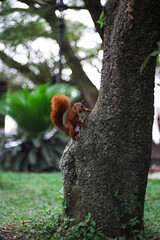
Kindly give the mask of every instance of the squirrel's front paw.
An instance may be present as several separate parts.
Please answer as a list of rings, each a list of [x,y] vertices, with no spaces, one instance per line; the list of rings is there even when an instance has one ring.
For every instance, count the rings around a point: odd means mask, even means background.
[[[80,138],[78,135],[75,137],[75,141],[78,141]]]

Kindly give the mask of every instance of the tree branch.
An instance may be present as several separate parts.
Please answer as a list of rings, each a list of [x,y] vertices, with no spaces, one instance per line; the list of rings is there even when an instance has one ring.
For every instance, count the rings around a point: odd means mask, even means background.
[[[3,16],[8,15],[6,14],[10,14],[16,12],[27,12],[28,13],[29,12],[30,13],[29,9],[21,8],[9,8],[11,9],[7,9],[0,11],[0,15]]]
[[[45,82],[43,78],[42,80],[39,75],[37,75],[32,71],[31,70],[27,64],[23,65],[20,63],[14,60],[3,52],[4,51],[0,51],[0,58],[4,63],[6,65],[10,68],[14,68],[15,69],[21,73],[32,81],[37,84],[38,83],[43,83]]]
[[[99,24],[97,22],[99,19],[101,13],[103,9],[101,4],[100,1],[101,0],[83,0],[87,9],[89,12],[91,16],[95,26],[96,30],[99,34],[103,42],[103,36],[104,32],[103,28],[100,28]]]
[[[26,5],[30,6],[34,6],[35,2],[31,0],[17,0],[19,1],[26,4]]]
[[[73,78],[77,85],[81,91],[85,99],[89,105],[89,107],[93,107],[94,106],[98,96],[98,91],[91,81],[89,80],[87,75],[86,74],[83,70],[79,59],[75,56],[71,47],[67,41],[65,41],[63,47],[65,57],[69,66],[72,70]]]
[[[90,107],[93,107],[97,99],[98,93],[97,89],[96,88],[89,79],[85,73],[80,63],[80,60],[75,56],[74,52],[69,43],[67,39],[65,39],[64,42],[64,54],[67,60],[67,65],[71,68],[73,75],[73,79],[75,83],[79,88],[83,95],[87,103]],[[23,9],[19,11],[25,11],[32,14],[37,14],[43,18],[48,22],[51,27],[53,31],[54,34],[55,30],[55,25],[57,21],[57,19],[52,7],[48,5],[43,8],[44,7],[37,8],[34,6],[35,2],[30,0],[17,0],[26,4],[31,8],[27,9]],[[44,78],[40,80],[40,73],[38,76],[33,73],[28,67],[27,65],[22,65],[18,63],[11,59],[9,61],[13,68],[17,69],[17,70],[26,75],[34,82],[39,83],[44,82]],[[42,10],[42,8],[45,9],[45,12],[40,10]],[[4,56],[5,53],[1,53],[0,58],[2,54]],[[56,3],[56,0],[52,1]],[[6,62],[6,61],[2,59],[2,60]]]
[[[73,74],[73,78],[74,82],[79,88],[79,89],[82,93],[83,96],[87,102],[90,108],[94,106],[98,96],[98,91],[91,81],[90,80],[84,71],[82,67],[79,59],[75,56],[74,52],[69,43],[67,38],[65,38],[63,44],[63,52],[67,61],[68,66],[71,68]],[[54,32],[56,17],[51,11],[47,11],[45,16],[42,17],[49,23]]]

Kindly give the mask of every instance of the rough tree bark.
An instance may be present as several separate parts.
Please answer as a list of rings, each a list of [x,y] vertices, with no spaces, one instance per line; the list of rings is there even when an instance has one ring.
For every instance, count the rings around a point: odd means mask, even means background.
[[[104,55],[101,88],[97,102],[88,120],[88,127],[86,131],[81,131],[79,142],[70,142],[65,150],[61,160],[61,167],[63,175],[64,187],[64,192],[67,205],[66,210],[68,216],[75,218],[76,223],[82,220],[90,211],[97,224],[106,235],[112,237],[129,234],[127,226],[124,230],[121,224],[127,224],[130,219],[137,218],[138,222],[136,228],[140,230],[143,228],[143,220],[144,202],[150,158],[151,148],[151,139],[153,112],[153,97],[154,77],[155,59],[152,58],[141,76],[140,74],[140,67],[146,58],[156,47],[156,43],[160,38],[159,34],[160,14],[160,3],[156,0],[108,0],[105,6],[104,33]],[[114,195],[118,190],[118,196]]]

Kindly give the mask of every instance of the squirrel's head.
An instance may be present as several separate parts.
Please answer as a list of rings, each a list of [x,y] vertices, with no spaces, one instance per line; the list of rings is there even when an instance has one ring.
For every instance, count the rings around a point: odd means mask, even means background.
[[[76,111],[74,112],[78,114],[79,118],[80,121],[83,122],[84,122],[85,118],[85,108],[84,108],[82,103],[84,102],[82,101],[83,102],[73,104],[73,110]]]

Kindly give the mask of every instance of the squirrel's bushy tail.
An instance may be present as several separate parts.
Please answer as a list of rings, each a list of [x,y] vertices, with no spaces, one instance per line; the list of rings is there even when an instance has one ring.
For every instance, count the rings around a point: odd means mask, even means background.
[[[56,95],[52,97],[51,104],[52,111],[51,114],[51,119],[54,125],[58,127],[60,130],[64,132],[65,130],[65,128],[63,122],[63,114],[68,110],[70,106],[70,102],[68,97],[62,94],[60,95],[56,94]]]

